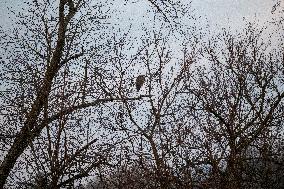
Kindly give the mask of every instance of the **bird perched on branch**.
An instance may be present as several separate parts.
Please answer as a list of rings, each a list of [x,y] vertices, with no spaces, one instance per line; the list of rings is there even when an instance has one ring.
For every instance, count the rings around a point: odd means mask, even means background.
[[[137,92],[140,90],[143,85],[145,81],[145,75],[139,75],[136,80],[136,86]]]

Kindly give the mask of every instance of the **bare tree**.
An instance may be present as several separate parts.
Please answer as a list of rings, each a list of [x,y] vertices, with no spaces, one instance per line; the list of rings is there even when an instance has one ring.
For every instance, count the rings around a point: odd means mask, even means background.
[[[19,15],[20,18],[19,23],[22,28],[16,29],[13,34],[6,39],[13,40],[14,46],[14,51],[7,49],[10,53],[11,58],[7,60],[3,66],[6,73],[7,81],[11,83],[7,88],[5,103],[12,106],[6,112],[13,111],[15,114],[14,120],[9,121],[2,126],[12,129],[11,124],[15,124],[14,135],[15,137],[1,164],[0,172],[1,176],[1,186],[2,188],[11,170],[20,156],[32,143],[35,139],[40,136],[44,128],[48,129],[46,134],[51,141],[49,124],[59,125],[57,136],[58,140],[54,148],[50,146],[50,150],[54,150],[54,154],[48,154],[57,157],[59,144],[68,116],[81,109],[97,105],[103,102],[111,101],[108,99],[98,99],[102,92],[95,87],[89,84],[94,81],[88,79],[94,74],[89,74],[89,69],[93,66],[86,64],[82,66],[82,63],[95,54],[92,50],[86,31],[92,31],[84,25],[88,23],[98,27],[100,25],[95,23],[101,20],[90,19],[83,15],[75,16],[79,10],[84,9],[88,12],[95,7],[91,7],[84,1],[60,1],[58,7],[54,8],[55,3],[47,2],[39,2],[35,1],[30,8],[34,13],[30,15]],[[84,67],[86,68],[79,72],[76,77],[70,77],[76,70],[75,66]],[[93,98],[89,97],[92,93]],[[85,97],[89,99],[84,101]]]
[[[47,170],[42,170],[51,181],[51,188],[58,188],[85,176],[98,165],[106,162],[110,149],[114,149],[116,141],[107,142],[102,139],[98,140],[98,134],[101,138],[112,135],[87,130],[88,126],[96,121],[87,116],[94,115],[103,116],[99,111],[104,103],[116,101],[137,100],[137,98],[131,99],[126,99],[116,95],[117,86],[111,87],[105,79],[110,77],[114,79],[113,73],[105,63],[113,57],[101,56],[110,53],[111,46],[105,38],[109,33],[104,30],[105,21],[108,17],[107,2],[95,3],[82,0],[62,0],[58,1],[39,1],[27,2],[30,14],[19,13],[18,27],[10,33],[3,34],[1,42],[8,56],[1,63],[1,77],[4,83],[1,93],[1,114],[3,115],[1,139],[3,154],[3,159],[0,166],[0,188],[4,187],[8,177],[21,156],[26,156],[25,152],[29,149],[33,156],[33,162],[38,163],[36,167],[44,167],[48,164]],[[160,1],[149,2],[161,11]],[[162,1],[163,5],[170,6],[176,3]],[[84,168],[78,167],[87,159],[89,164],[84,164]],[[75,135],[79,133],[83,134],[79,138]],[[99,128],[103,125],[93,124]],[[104,141],[105,147],[100,147]],[[94,155],[88,156],[92,151]],[[93,41],[99,41],[96,45]],[[94,144],[98,148],[93,148]],[[82,131],[78,131],[81,127]],[[99,153],[96,149],[100,149]]]
[[[110,2],[95,3],[81,0],[61,0],[59,1],[34,1],[29,4],[30,15],[19,14],[18,27],[10,33],[2,34],[1,44],[7,56],[1,60],[1,110],[1,142],[0,188],[9,187],[9,180],[15,179],[21,182],[12,184],[28,188],[73,188],[77,186],[83,188],[83,178],[90,176],[96,181],[88,183],[87,188],[229,188],[283,188],[283,182],[283,111],[284,99],[283,80],[284,65],[282,44],[276,47],[271,41],[262,39],[263,30],[258,30],[250,24],[241,34],[234,35],[226,31],[203,43],[193,31],[179,50],[171,45],[180,42],[171,35],[178,26],[174,18],[185,13],[179,1],[145,1],[161,15],[166,24],[161,24],[150,32],[145,28],[145,33],[134,53],[135,46],[129,32],[113,31],[108,30],[107,21],[110,16]]]
[[[208,63],[202,68],[196,69],[196,74],[192,82],[188,87],[187,94],[192,95],[191,101],[188,102],[192,108],[192,112],[196,112],[196,125],[200,128],[198,132],[202,135],[199,149],[206,163],[202,166],[209,166],[211,171],[211,181],[208,180],[209,187],[222,188],[243,188],[245,181],[244,171],[248,157],[246,153],[252,146],[257,146],[258,150],[266,143],[265,141],[276,137],[276,132],[282,129],[283,115],[283,102],[284,98],[283,83],[283,65],[282,50],[269,49],[270,43],[261,38],[262,29],[259,31],[250,25],[242,34],[235,36],[225,32],[208,44],[205,48],[203,54]]]
[[[186,187],[178,182],[179,176],[173,172],[172,159],[176,157],[171,152],[171,146],[176,145],[176,140],[174,140],[172,135],[173,127],[180,124],[178,103],[181,98],[177,92],[182,88],[182,83],[188,77],[187,73],[191,65],[195,60],[195,53],[193,49],[191,53],[184,53],[178,61],[175,60],[168,43],[169,37],[162,38],[161,34],[154,34],[152,39],[146,39],[135,57],[126,63],[123,58],[118,63],[118,68],[122,68],[121,73],[128,73],[120,77],[126,77],[125,83],[117,83],[122,88],[118,91],[120,99],[128,99],[135,93],[139,94],[141,99],[137,101],[124,101],[115,117],[117,123],[112,127],[126,137],[128,142],[123,145],[120,153],[124,158],[121,159],[117,169],[109,179],[118,179],[115,183],[122,184],[124,188],[128,185],[133,187],[131,179],[135,179],[135,186],[140,183],[143,187],[145,183],[145,179],[150,180],[149,185],[144,187],[153,187],[152,182],[156,183],[155,188],[169,188],[181,186]],[[140,171],[145,175],[137,179],[135,174],[129,177],[124,176],[130,171],[136,169],[138,165]],[[142,75],[146,77],[139,91],[136,92],[135,86],[136,78]],[[120,173],[121,166],[126,166],[125,171],[127,172]],[[113,188],[122,188],[120,185]],[[119,55],[122,49],[118,49]],[[136,68],[139,63],[139,69]],[[127,177],[130,183],[127,183]],[[130,83],[133,83],[132,88]]]

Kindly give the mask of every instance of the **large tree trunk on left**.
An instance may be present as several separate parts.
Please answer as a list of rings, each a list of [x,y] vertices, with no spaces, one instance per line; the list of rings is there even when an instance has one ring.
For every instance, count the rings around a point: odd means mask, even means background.
[[[74,16],[75,12],[70,12],[66,17],[64,14],[64,5],[67,3],[63,0],[61,0],[59,6],[59,19],[58,36],[55,50],[52,57],[50,64],[45,73],[43,83],[36,98],[33,103],[30,112],[26,115],[26,120],[18,135],[16,137],[12,145],[0,166],[0,188],[3,188],[9,175],[15,164],[17,160],[25,150],[26,150],[30,143],[34,141],[35,137],[39,135],[44,127],[37,124],[38,118],[42,110],[45,103],[47,103],[49,94],[51,90],[54,77],[55,77],[61,66],[60,62],[62,57],[63,52],[65,43],[65,35],[67,26],[70,19]]]

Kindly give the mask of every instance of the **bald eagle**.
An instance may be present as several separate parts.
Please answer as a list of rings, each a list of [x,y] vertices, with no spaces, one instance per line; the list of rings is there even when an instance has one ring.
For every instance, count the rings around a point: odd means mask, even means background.
[[[143,85],[145,81],[145,75],[139,75],[136,80],[136,86],[137,92],[140,90]]]

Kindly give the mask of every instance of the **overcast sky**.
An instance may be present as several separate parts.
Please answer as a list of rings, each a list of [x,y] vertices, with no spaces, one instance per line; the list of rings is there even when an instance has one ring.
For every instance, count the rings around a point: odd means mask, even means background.
[[[223,27],[230,27],[232,31],[242,29],[247,21],[257,21],[261,27],[261,25],[265,25],[277,15],[271,13],[272,7],[276,0],[192,0],[192,7],[188,12],[196,17],[202,16],[198,20],[191,23],[191,21],[186,22],[190,27],[194,22],[200,29],[209,25],[210,34],[213,34],[217,32]],[[131,34],[136,37],[140,38],[143,34],[142,27],[143,23],[145,27],[150,28],[156,26],[153,22],[153,17],[146,11],[152,8],[147,0],[128,0],[129,3],[125,5],[120,2],[126,2],[123,0],[113,0],[114,2],[113,10],[115,14],[112,14],[111,23],[116,24],[116,29],[121,28],[121,31],[128,31],[129,26],[132,25]],[[6,7],[10,7],[17,12],[23,9],[25,5],[22,0],[0,0],[0,24],[6,28],[11,27],[11,20],[8,15],[9,11]],[[179,44],[175,42],[171,44],[176,48],[179,48]],[[268,33],[272,33],[272,28],[265,31]],[[181,2],[189,2],[189,0],[184,0]],[[137,39],[136,46],[139,45]],[[122,32],[120,32],[121,36]]]
[[[195,10],[195,16],[203,16],[197,21],[200,25],[204,24],[205,27],[208,23],[213,30],[217,30],[220,28],[229,26],[235,29],[241,28],[244,26],[245,20],[258,20],[262,24],[264,24],[272,19],[273,15],[271,13],[272,8],[273,4],[273,0],[193,0],[192,8]],[[117,21],[122,27],[129,22],[135,23],[138,27],[143,21],[143,16],[149,7],[149,3],[146,2],[146,0],[134,0],[138,2],[134,4],[128,4],[126,9],[122,4],[122,6],[116,5],[116,7],[122,12],[126,12],[116,15],[121,19],[128,20],[125,22]],[[22,0],[0,0],[0,25],[4,27],[8,27],[11,25],[11,21],[8,16],[9,11],[6,7],[10,7],[16,11],[21,11],[24,5]],[[148,26],[154,25],[152,23],[147,22]],[[117,0],[117,2],[121,2],[124,0]],[[183,2],[188,1],[186,0],[182,0]],[[1,53],[1,47],[0,50]]]
[[[273,4],[273,0],[200,0],[198,1],[193,1],[193,5],[196,10],[200,15],[204,15],[212,25],[217,25],[224,26],[228,25],[237,27],[244,24],[243,18],[250,20],[257,19],[263,23],[270,20],[272,16],[271,12]]]
[[[274,1],[272,0],[193,0],[193,7],[197,15],[202,15],[204,20],[200,23],[204,23],[205,18],[208,20],[209,24],[213,27],[217,25],[218,27],[227,26],[236,27],[243,26],[243,18],[251,20],[256,18],[263,23],[270,20],[272,16],[271,11]],[[0,25],[9,25],[10,21],[8,15],[8,11],[6,7],[11,7],[16,10],[20,11],[23,6],[22,0],[0,0]],[[128,5],[128,9],[125,10],[131,17],[135,16],[139,19],[142,13],[143,15],[143,9],[147,8],[147,3],[143,0],[138,1],[138,3],[132,5]],[[142,5],[145,4],[145,7]],[[183,1],[186,2],[186,0]]]

